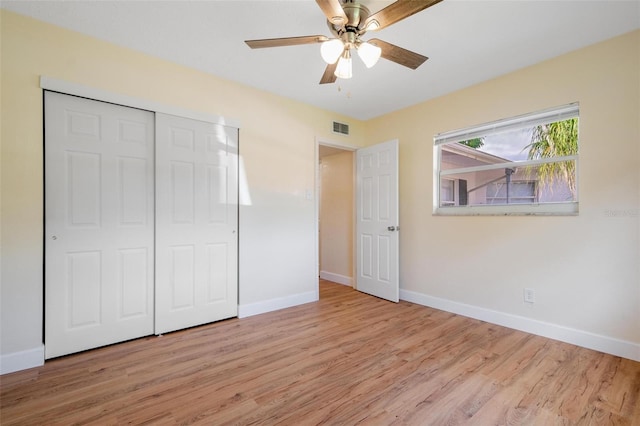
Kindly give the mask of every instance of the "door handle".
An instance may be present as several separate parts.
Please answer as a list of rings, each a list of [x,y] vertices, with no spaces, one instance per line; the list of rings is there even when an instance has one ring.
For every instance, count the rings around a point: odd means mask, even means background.
[[[395,231],[396,229],[396,227],[394,226],[388,226],[388,231]]]

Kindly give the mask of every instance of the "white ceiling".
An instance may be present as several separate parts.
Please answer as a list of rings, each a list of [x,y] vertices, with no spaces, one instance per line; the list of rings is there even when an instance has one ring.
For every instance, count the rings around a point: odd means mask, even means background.
[[[640,0],[493,0],[446,0],[381,31],[367,33],[363,38],[378,38],[427,56],[429,60],[415,71],[382,59],[369,70],[354,56],[354,78],[322,86],[318,84],[325,67],[319,53],[320,44],[251,50],[243,40],[321,34],[330,36],[324,16],[314,0],[204,1],[108,1],[94,0],[72,1],[2,1],[1,7],[7,9],[235,81],[359,119],[368,119],[415,104],[612,37],[640,28]],[[373,13],[393,1],[362,0]]]

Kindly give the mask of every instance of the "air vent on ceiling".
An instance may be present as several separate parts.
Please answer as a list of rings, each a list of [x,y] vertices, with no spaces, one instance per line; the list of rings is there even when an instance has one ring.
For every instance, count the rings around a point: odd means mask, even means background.
[[[349,125],[347,124],[334,121],[333,124],[333,132],[345,135],[349,135]]]

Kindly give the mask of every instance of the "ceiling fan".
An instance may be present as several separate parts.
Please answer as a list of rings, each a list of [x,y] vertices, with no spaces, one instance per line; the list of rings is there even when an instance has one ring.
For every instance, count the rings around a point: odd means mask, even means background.
[[[252,40],[245,40],[246,44],[253,49],[260,48],[301,45],[306,44],[321,43],[321,54],[324,60],[328,64],[319,84],[333,83],[338,78],[348,79],[352,77],[351,50],[355,48],[358,54],[368,68],[372,67],[381,57],[412,69],[416,69],[429,58],[376,38],[365,41],[360,38],[368,31],[374,31],[382,29],[440,2],[441,0],[398,0],[372,15],[366,6],[353,0],[315,0],[327,18],[327,23],[334,38],[320,35]]]

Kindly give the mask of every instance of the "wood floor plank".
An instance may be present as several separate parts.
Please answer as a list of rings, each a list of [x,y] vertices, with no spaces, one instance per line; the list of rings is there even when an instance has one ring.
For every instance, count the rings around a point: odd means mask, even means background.
[[[134,424],[271,425],[359,424],[364,425],[640,425],[640,363],[635,362],[406,302],[392,303],[355,291],[348,287],[321,281],[320,301],[243,319],[233,319],[164,335],[148,337],[47,361],[44,366],[0,377],[0,423],[4,425]]]

